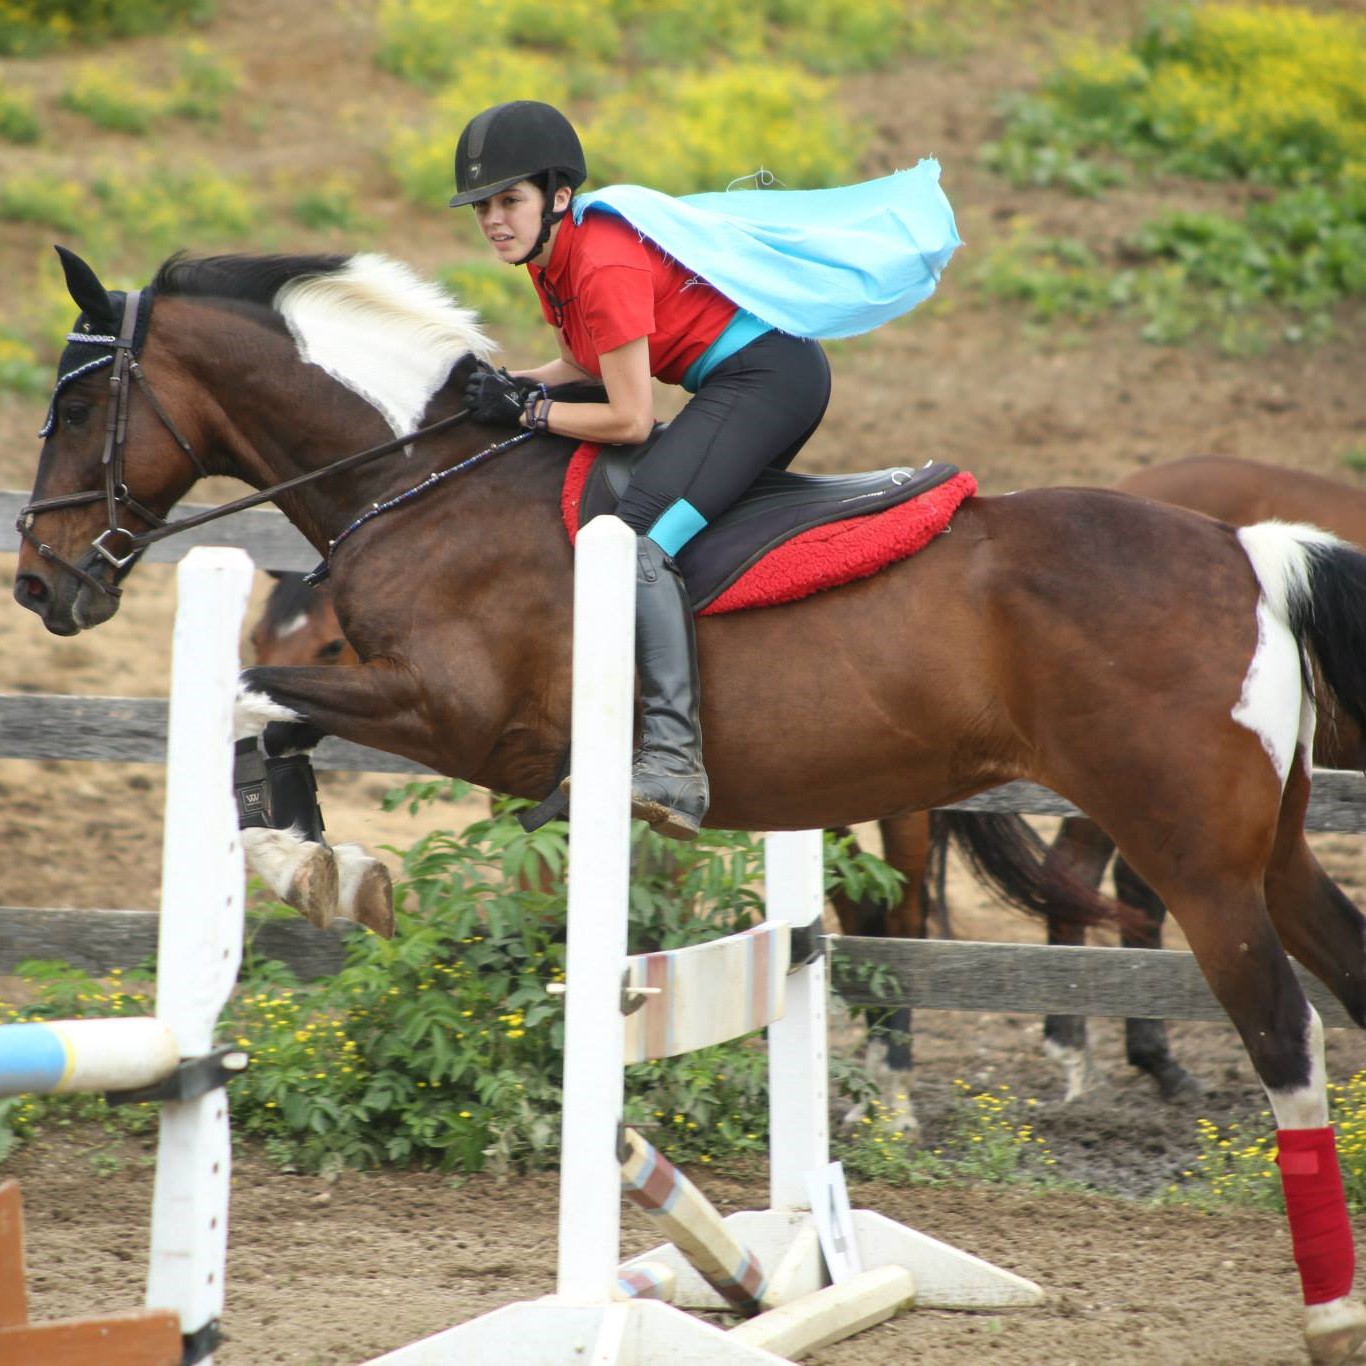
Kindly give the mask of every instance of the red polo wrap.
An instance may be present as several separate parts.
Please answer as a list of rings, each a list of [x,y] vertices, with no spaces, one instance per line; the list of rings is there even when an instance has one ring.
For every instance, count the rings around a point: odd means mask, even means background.
[[[1277,1130],[1278,1158],[1295,1259],[1301,1278],[1305,1305],[1320,1304],[1346,1296],[1352,1288],[1355,1266],[1354,1244],[1345,1201],[1333,1129],[1329,1127]]]

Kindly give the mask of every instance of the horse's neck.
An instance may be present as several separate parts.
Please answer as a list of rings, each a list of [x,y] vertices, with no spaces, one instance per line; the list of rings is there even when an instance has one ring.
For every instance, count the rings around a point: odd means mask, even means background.
[[[300,358],[290,338],[259,329],[251,344],[218,350],[201,374],[221,413],[215,445],[221,470],[260,490],[318,471],[350,455],[394,440],[395,431],[376,408]],[[479,433],[460,426],[429,440],[420,441],[335,476],[323,476],[279,496],[276,504],[321,552],[363,512],[421,483],[432,471],[457,463],[484,444]],[[437,393],[422,421],[433,422],[458,408],[458,398]],[[232,365],[234,354],[244,358],[242,366]]]

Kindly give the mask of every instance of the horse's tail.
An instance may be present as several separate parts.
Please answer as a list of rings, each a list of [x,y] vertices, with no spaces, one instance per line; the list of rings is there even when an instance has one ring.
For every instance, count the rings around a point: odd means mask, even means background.
[[[1104,923],[1125,925],[1142,923],[1142,912],[1105,896],[1076,874],[1069,861],[1055,856],[1040,835],[1020,815],[990,814],[946,810],[937,813],[936,831],[953,844],[977,877],[1008,906],[1062,925],[1086,926]]]
[[[1316,672],[1340,710],[1366,733],[1366,554],[1334,535],[1310,525],[1270,521],[1239,529],[1237,535],[1261,585],[1263,601],[1274,620],[1288,631],[1297,650],[1300,682],[1300,712],[1293,737],[1267,711],[1271,683],[1266,684],[1263,699],[1252,696],[1255,670],[1251,670],[1238,711],[1245,723],[1260,731],[1267,748],[1285,776],[1297,742],[1311,749]],[[1259,635],[1259,651],[1269,648],[1264,629]]]

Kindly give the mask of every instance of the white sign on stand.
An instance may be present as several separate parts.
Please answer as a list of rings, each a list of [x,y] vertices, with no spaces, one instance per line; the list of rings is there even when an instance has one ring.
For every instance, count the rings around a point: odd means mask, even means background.
[[[813,1218],[832,1284],[838,1285],[863,1271],[842,1163],[837,1161],[808,1172],[806,1178]]]

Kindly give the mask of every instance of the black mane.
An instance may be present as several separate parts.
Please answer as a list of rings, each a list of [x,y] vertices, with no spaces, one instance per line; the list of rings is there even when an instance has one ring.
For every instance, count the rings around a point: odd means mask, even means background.
[[[333,273],[341,269],[350,258],[346,256],[324,254],[306,255],[225,255],[191,258],[181,251],[164,262],[150,286],[159,294],[244,301],[269,308],[280,288],[290,280],[303,276]]]

